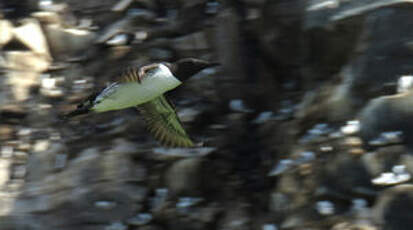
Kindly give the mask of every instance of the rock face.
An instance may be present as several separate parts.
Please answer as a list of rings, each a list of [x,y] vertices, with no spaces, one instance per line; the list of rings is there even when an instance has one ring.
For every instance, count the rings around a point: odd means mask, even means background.
[[[14,28],[13,32],[16,39],[22,43],[35,53],[46,56],[47,58],[51,58],[50,54],[46,39],[43,33],[39,21],[33,18],[29,18],[31,19],[26,19],[21,22],[22,24],[21,26]]]
[[[388,230],[398,229],[399,230],[410,229],[409,225],[411,224],[411,220],[410,216],[407,211],[411,208],[412,202],[412,185],[400,185],[393,188],[386,190],[379,198],[375,207],[374,208],[374,212],[376,221],[383,225],[383,229]],[[397,212],[394,210],[398,210]]]
[[[351,118],[369,99],[385,94],[390,94],[395,91],[392,85],[396,84],[399,77],[409,72],[411,53],[406,45],[410,31],[403,28],[406,13],[410,12],[408,1],[380,1],[376,2],[362,1],[349,1],[349,2],[337,5],[325,5],[318,3],[310,6],[309,20],[306,26],[312,38],[311,32],[315,30],[324,38],[329,37],[328,42],[318,42],[326,47],[329,41],[332,47],[337,47],[342,50],[337,52],[337,58],[322,54],[310,54],[311,58],[326,57],[326,62],[314,62],[320,64],[322,68],[311,65],[308,70],[317,73],[323,72],[321,76],[326,76],[329,68],[334,67],[335,71],[331,71],[327,75],[338,74],[337,80],[342,81],[334,90],[325,93],[329,95],[326,104],[320,104],[316,96],[312,103],[316,108],[318,103],[320,108],[311,113],[325,113],[330,114],[330,119],[334,121]],[[334,48],[327,47],[323,49],[315,49],[314,53],[323,50],[334,53]],[[391,20],[386,20],[387,15],[394,15]],[[332,36],[340,39],[330,39],[332,33],[338,33]],[[395,28],[393,24],[399,24],[402,26]],[[325,16],[329,20],[320,20]],[[339,69],[336,64],[330,64],[337,61]],[[399,34],[395,37],[389,34]],[[332,114],[329,110],[337,111]],[[354,57],[350,61],[349,57]]]
[[[86,229],[124,230],[129,229],[161,230],[166,229],[208,230],[212,229],[315,230],[381,229],[386,230],[410,229],[413,190],[409,184],[413,173],[412,78],[412,0],[357,0],[335,1],[328,0],[168,1],[103,0],[65,1],[0,1],[0,177],[0,229]],[[65,122],[60,118],[96,90],[113,81],[128,67],[175,60],[186,57],[193,57],[220,62],[220,66],[204,70],[169,95],[186,130],[199,146],[187,149],[161,147],[148,134],[138,113],[132,109],[82,116]]]
[[[363,110],[360,115],[361,125],[362,123],[361,132],[362,137],[366,140],[371,140],[379,137],[380,133],[391,131],[401,131],[403,134],[404,140],[409,147],[411,147],[411,141],[413,137],[413,133],[411,131],[412,124],[410,118],[412,115],[411,106],[413,102],[411,98],[412,93],[408,91],[408,93],[390,96],[383,96],[370,101]]]
[[[56,24],[48,24],[45,28],[45,33],[48,39],[53,56],[59,59],[71,57],[77,55],[84,55],[84,51],[90,47],[93,43],[95,36],[94,32],[88,30],[76,29],[66,29]]]
[[[1,20],[0,23],[1,33],[0,46],[2,46],[8,43],[13,37],[13,26],[10,21],[5,20]]]
[[[175,162],[166,173],[166,183],[171,192],[175,194],[186,195],[193,195],[200,190],[200,182],[202,182],[198,180],[202,177],[198,174],[202,173],[201,169],[201,165],[202,161],[196,158],[188,158],[190,159],[185,159]]]

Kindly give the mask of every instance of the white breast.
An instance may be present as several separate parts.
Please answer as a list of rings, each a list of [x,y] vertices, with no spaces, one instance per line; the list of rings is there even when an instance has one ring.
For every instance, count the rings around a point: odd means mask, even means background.
[[[109,86],[96,98],[95,102],[99,102],[91,109],[97,112],[102,112],[112,110],[119,110],[145,103],[163,94],[168,91],[173,89],[180,85],[182,82],[175,77],[165,65],[160,64],[159,67],[150,72],[146,75],[141,83],[136,82],[120,83],[116,83]]]

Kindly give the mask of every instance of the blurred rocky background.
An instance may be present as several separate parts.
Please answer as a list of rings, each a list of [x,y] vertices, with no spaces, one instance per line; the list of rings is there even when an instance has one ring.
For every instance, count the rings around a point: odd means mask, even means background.
[[[0,3],[0,230],[7,230],[138,230],[212,230],[411,230],[413,225],[413,188],[411,177],[413,170],[413,19],[413,2],[408,0],[100,0],[7,0]],[[178,114],[191,136],[205,146],[189,149],[162,148],[146,131],[137,111],[130,109],[80,117],[64,123],[59,117],[72,109],[92,92],[115,80],[125,68],[163,61],[174,61],[186,56],[221,62],[221,66],[203,71],[183,85],[169,94],[177,108]]]

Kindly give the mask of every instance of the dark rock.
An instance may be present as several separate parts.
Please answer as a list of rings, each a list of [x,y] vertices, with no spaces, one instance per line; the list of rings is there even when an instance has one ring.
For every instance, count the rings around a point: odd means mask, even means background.
[[[54,170],[55,155],[65,150],[65,146],[59,143],[50,143],[49,140],[39,140],[34,144],[33,149],[34,154],[30,155],[28,161],[27,166],[27,170],[30,172],[27,179],[30,182],[38,183],[43,180],[40,178],[46,178],[48,174]],[[37,190],[36,186],[32,187]],[[47,188],[48,186],[46,182]]]
[[[303,33],[300,28],[305,14],[305,8],[306,2],[294,0],[295,1],[267,1],[262,8],[263,10],[262,23],[263,29],[258,31],[261,36],[259,37],[262,47],[261,51],[271,57],[270,61],[272,61],[274,65],[285,66],[297,66],[300,59],[301,53],[300,45]]]
[[[195,33],[176,38],[174,40],[172,45],[174,49],[184,54],[185,54],[189,55],[188,51],[198,52],[205,51],[206,51],[211,48],[205,32],[198,32],[196,33]]]
[[[318,1],[314,0],[309,2],[305,16],[304,25],[304,30],[308,32],[305,40],[311,44],[311,57],[320,58],[329,57],[321,60],[317,60],[312,63],[321,64],[318,73],[329,73],[325,71],[329,69],[331,73],[337,72],[348,60],[354,51],[363,30],[369,33],[382,33],[384,24],[380,23],[380,29],[370,22],[379,20],[389,14],[397,14],[398,18],[393,18],[394,22],[399,21],[402,25],[405,17],[403,14],[408,12],[409,1],[402,0],[388,1],[368,1],[370,0],[358,1],[337,2],[331,1]],[[391,51],[385,54],[390,46],[395,47],[403,44],[401,36],[397,38],[378,35],[371,35],[368,41],[364,41],[368,46],[367,51],[363,55],[374,55],[374,52],[380,52],[385,55],[393,55]],[[399,31],[407,36],[408,32],[399,27],[393,29]],[[366,58],[367,63],[381,61],[373,58]],[[399,67],[391,68],[392,64],[388,63],[390,68],[385,68],[395,70]],[[358,72],[361,78],[368,75]],[[328,38],[325,42],[320,42],[320,39]],[[403,52],[400,46],[396,52]],[[367,27],[362,29],[363,21]],[[369,69],[364,71],[374,71],[375,68]],[[374,75],[376,80],[378,75]],[[393,61],[398,62],[397,58]]]
[[[123,18],[113,23],[105,28],[101,35],[98,36],[95,42],[99,44],[100,43],[104,43],[106,42],[117,35],[122,34],[134,34],[135,30],[135,27],[148,21],[153,21],[154,17],[153,13],[149,11],[141,9],[137,9],[129,12],[126,17]]]
[[[100,2],[96,2],[92,0],[86,0],[81,2],[74,0],[69,0],[64,2],[66,8],[63,13],[66,14],[70,14],[75,20],[79,18],[92,18],[98,26],[102,26],[107,25],[117,19],[120,15],[116,15],[111,9],[119,2],[116,0],[105,0]]]
[[[335,4],[329,1],[313,1],[306,14],[309,19],[305,22],[306,33],[305,40],[309,45],[310,49],[304,49],[308,58],[307,65],[303,70],[308,83],[303,83],[313,89],[312,81],[323,80],[329,81],[314,93],[313,99],[308,99],[313,106],[313,119],[327,118],[333,121],[341,121],[352,118],[363,105],[371,98],[395,92],[396,88],[390,85],[396,85],[398,77],[409,72],[412,55],[405,46],[405,41],[411,32],[407,30],[406,18],[411,10],[407,1],[381,1],[377,2],[365,1],[351,1],[341,4]],[[397,15],[391,20],[386,20],[390,15]],[[389,34],[400,34],[396,38]],[[400,24],[396,29],[393,24]],[[349,60],[356,54],[356,58]]]
[[[216,149],[217,148],[209,147],[203,147],[186,149],[184,148],[170,148],[158,147],[153,149],[153,152],[155,159],[162,160],[173,160],[185,158],[193,158],[191,157],[197,158],[205,156],[215,151]]]
[[[78,55],[85,55],[84,51],[92,45],[96,35],[94,32],[87,30],[82,30],[74,28],[65,28],[59,24],[49,24],[44,27],[45,32],[50,48],[53,57],[59,60],[64,60],[71,57]]]
[[[189,158],[187,159],[179,160],[172,165],[166,172],[165,176],[166,180],[166,184],[173,194],[180,195],[197,195],[200,191],[201,182],[199,178],[202,174],[202,159],[198,158]]]
[[[381,225],[383,230],[405,230],[410,229],[411,224],[413,224],[409,210],[413,207],[413,185],[400,185],[395,187],[388,189],[381,194],[378,199],[374,208],[374,217],[375,221]]]
[[[112,223],[104,228],[104,230],[127,230],[128,227],[122,223],[118,222],[113,222],[115,223]]]
[[[141,226],[132,228],[132,230],[161,230],[162,228],[158,226],[154,225],[144,225],[146,226]]]
[[[239,17],[234,10],[227,9],[221,12],[220,12],[217,18],[218,25],[215,32],[217,49],[219,58],[218,62],[221,63],[222,67],[221,77],[219,79],[214,79],[218,88],[217,91],[219,96],[225,105],[232,98],[242,98],[241,92],[243,92],[243,79],[245,79],[246,74],[242,67],[241,50],[240,46],[241,42],[239,37],[240,29],[238,23]],[[240,89],[236,94],[230,92],[232,87],[236,87]]]
[[[132,0],[122,0],[117,3],[117,4],[113,6],[112,11],[116,11],[115,12],[119,11],[123,11],[134,1]]]
[[[251,220],[248,214],[246,206],[240,203],[238,204],[233,204],[232,208],[226,211],[223,218],[218,225],[218,229],[224,229],[233,230],[237,229],[242,230],[246,230],[250,229],[250,226]]]
[[[366,166],[358,159],[346,154],[342,154],[337,156],[333,159],[329,159],[327,166],[326,164],[324,175],[322,180],[324,185],[333,191],[343,195],[356,194],[366,196],[374,195],[376,192],[371,182],[372,177],[367,170]]]
[[[58,191],[51,193],[45,190],[43,194],[24,195],[26,196],[18,200],[13,211],[17,214],[22,213],[30,213],[32,217],[38,216],[49,221],[47,226],[52,227],[90,223],[99,224],[108,224],[112,221],[121,219],[125,219],[141,208],[134,197],[137,190],[138,192],[140,187],[117,183],[113,183],[107,184],[103,183],[98,185],[93,185],[81,188],[76,188]],[[109,208],[103,208],[95,203],[106,200],[115,203]],[[70,218],[66,218],[69,213],[73,213]]]
[[[380,137],[380,134],[384,132],[395,131],[401,131],[403,134],[404,142],[409,148],[413,147],[409,144],[412,143],[413,137],[412,129],[413,125],[410,118],[412,117],[413,111],[411,108],[413,101],[411,98],[412,93],[400,94],[392,96],[386,96],[380,97],[369,102],[359,115],[361,126],[360,135],[366,143]]]
[[[373,152],[367,153],[361,157],[363,163],[370,174],[376,176],[383,172],[390,171],[393,166],[400,164],[407,163],[408,161],[404,161],[400,160],[409,153],[404,145],[396,145],[390,146],[382,147]]]
[[[142,226],[147,224],[151,222],[152,218],[152,215],[148,213],[141,213],[137,215],[136,216],[131,218],[127,221],[129,225],[138,226]]]

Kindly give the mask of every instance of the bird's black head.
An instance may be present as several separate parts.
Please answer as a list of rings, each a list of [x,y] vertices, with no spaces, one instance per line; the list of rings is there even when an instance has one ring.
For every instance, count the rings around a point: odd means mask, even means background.
[[[185,58],[177,61],[171,64],[167,64],[171,71],[179,80],[184,81],[188,79],[202,70],[206,68],[207,68],[219,65],[219,63],[215,62],[211,62],[203,60],[192,58]]]
[[[63,119],[68,119],[75,116],[88,113],[92,110],[90,110],[93,106],[93,104],[96,98],[99,94],[98,92],[95,92],[92,94],[86,99],[81,103],[77,105],[77,108],[73,111],[63,116]]]

